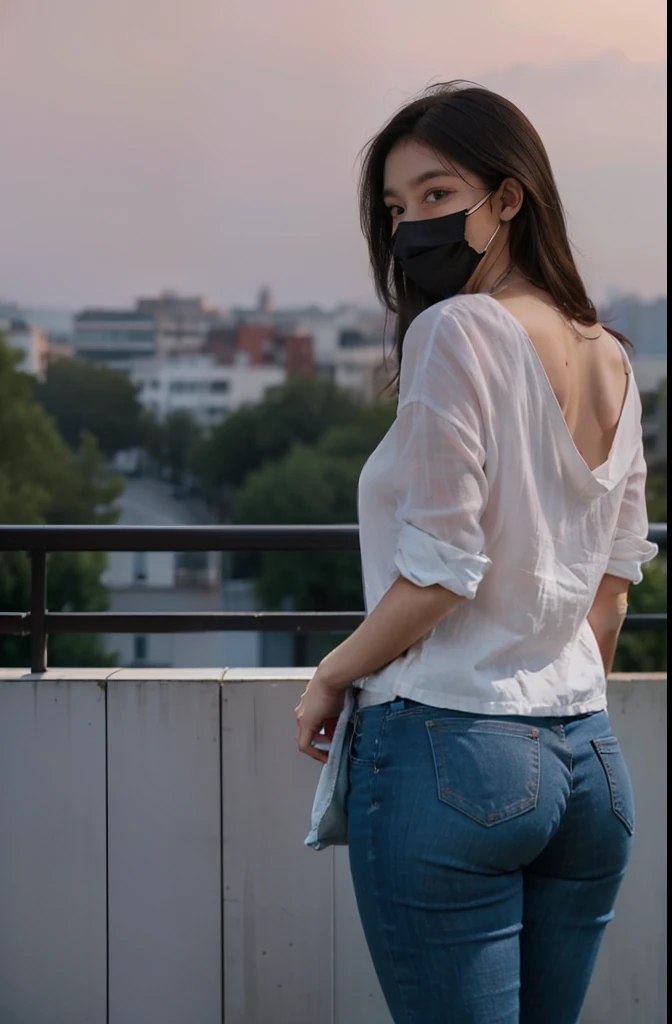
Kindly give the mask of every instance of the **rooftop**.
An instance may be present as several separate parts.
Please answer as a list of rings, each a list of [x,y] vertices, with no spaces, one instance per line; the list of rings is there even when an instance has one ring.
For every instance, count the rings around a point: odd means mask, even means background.
[[[93,322],[117,323],[122,324],[129,323],[147,325],[145,326],[154,328],[154,319],[152,315],[141,313],[136,310],[98,309],[85,309],[75,315],[75,325]]]

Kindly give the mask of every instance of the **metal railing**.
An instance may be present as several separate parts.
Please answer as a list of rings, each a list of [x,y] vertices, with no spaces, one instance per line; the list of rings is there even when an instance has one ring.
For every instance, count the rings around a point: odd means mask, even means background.
[[[47,611],[47,554],[54,552],[88,552],[279,551],[312,552],[357,551],[359,547],[359,527],[352,525],[316,526],[10,526],[0,525],[0,552],[27,552],[31,561],[31,589],[30,610],[26,612],[0,612],[0,633],[31,636],[31,672],[46,672],[48,634],[115,633],[184,633],[218,631],[243,631],[350,632],[364,619],[364,612],[182,612],[165,613],[53,612]],[[625,627],[630,630],[666,630],[667,613],[628,615]],[[667,524],[651,525],[649,536],[664,551],[667,547]]]

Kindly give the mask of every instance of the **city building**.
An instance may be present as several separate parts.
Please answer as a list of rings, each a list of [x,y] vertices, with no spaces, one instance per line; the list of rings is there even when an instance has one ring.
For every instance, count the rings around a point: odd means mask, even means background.
[[[666,359],[667,353],[667,296],[651,300],[632,295],[620,295],[616,293],[610,296],[603,309],[599,311],[601,320],[605,325],[622,333],[633,343],[637,357],[655,357]]]
[[[309,334],[298,332],[283,332],[271,324],[241,323],[235,326],[218,324],[210,329],[202,351],[211,356],[219,366],[245,366],[249,367],[284,366],[288,377],[299,376],[312,377],[316,372],[313,339]]]
[[[53,364],[67,359],[71,359],[75,357],[75,350],[73,345],[62,342],[54,341],[49,340],[47,359],[48,366],[54,365]]]
[[[73,311],[61,308],[23,306],[20,316],[33,326],[44,331],[47,335],[50,345],[54,342],[68,344],[72,338],[74,319]]]
[[[334,356],[332,378],[338,387],[354,392],[367,402],[374,402],[382,397],[393,375],[391,369],[387,367],[381,346],[376,345],[357,348],[338,348]]]
[[[220,317],[218,311],[208,308],[201,297],[184,297],[167,290],[156,297],[139,298],[133,310],[115,310],[95,309],[82,311],[74,319],[74,345],[78,357],[102,362],[114,368],[128,371],[135,360],[150,357],[171,357],[177,355],[197,353],[201,351],[210,328]]]
[[[642,423],[645,455],[650,469],[665,465],[667,458],[667,369],[665,360],[646,358],[634,360],[634,370],[642,399],[643,414]]]
[[[156,356],[169,356],[174,354],[193,353],[201,350],[209,329],[216,318],[216,312],[207,308],[201,297],[182,297],[174,292],[167,291],[155,298],[140,298],[136,304],[137,312],[143,316],[151,316],[154,320],[156,335]]]
[[[0,336],[4,337],[6,343],[10,349],[19,354],[20,358],[16,368],[25,373],[31,374],[39,378],[43,377],[48,365],[48,344],[46,332],[33,326],[20,317],[13,316],[4,319],[0,316]]]
[[[72,342],[76,357],[86,360],[101,363],[118,370],[129,371],[137,360],[153,357],[156,353],[156,327],[154,317],[150,314],[130,310],[88,309],[77,314],[74,319],[74,333]]]
[[[286,368],[276,365],[218,365],[212,356],[200,355],[170,359],[143,360],[136,362],[131,371],[131,378],[138,387],[138,396],[141,403],[161,421],[175,411],[188,412],[201,427],[212,427],[241,406],[260,402],[269,388],[283,384],[287,377]]]
[[[314,355],[313,339],[309,334],[292,333],[285,335],[282,339],[284,350],[285,367],[288,377],[311,377],[315,375],[316,369]]]
[[[233,308],[225,320],[214,327],[209,336],[208,344],[215,343],[223,352],[236,347],[233,339],[238,328],[247,327],[249,331],[241,348],[257,352],[265,345],[269,350],[269,339],[295,337],[312,338],[314,373],[323,376],[334,377],[336,364],[340,361],[339,350],[343,347],[377,347],[381,350],[386,316],[379,310],[368,310],[354,305],[344,304],[330,311],[313,306],[275,310],[268,288],[260,290],[257,306],[251,309]]]

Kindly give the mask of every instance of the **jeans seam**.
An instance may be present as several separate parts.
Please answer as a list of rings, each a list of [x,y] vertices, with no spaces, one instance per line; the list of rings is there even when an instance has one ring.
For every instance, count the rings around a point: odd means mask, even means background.
[[[401,985],[397,975],[395,962],[391,952],[388,937],[388,931],[381,910],[381,904],[377,884],[372,886],[376,916],[384,945],[385,952],[390,968],[391,976],[397,991],[398,1001],[402,1008],[406,1019],[406,1024],[413,1024],[408,1013]],[[378,740],[377,759],[374,763],[377,770],[372,776],[371,799],[373,808],[379,806],[380,772],[380,759],[389,715],[385,717],[382,722]],[[379,826],[375,816],[370,830],[369,863],[373,863],[378,859],[376,855],[376,847],[380,845],[378,841],[377,833]],[[372,872],[372,881],[376,873]],[[401,1022],[395,1020],[395,1024],[401,1024]]]
[[[565,728],[562,723],[558,728],[558,734],[560,739],[567,751],[569,758],[569,778],[570,790],[567,807],[574,794],[574,778],[573,774],[574,762],[574,758],[573,751],[568,741]]]
[[[353,718],[353,722],[352,733],[350,739],[348,751],[348,756],[351,763],[357,766],[365,768],[373,768],[375,765],[375,759],[367,759],[359,758],[352,753],[353,748],[358,737],[358,726],[361,726],[361,715],[359,711],[355,711]]]
[[[430,720],[436,727],[440,731],[456,734],[464,734],[469,733],[485,735],[491,734],[524,739],[531,741],[539,740],[540,735],[539,727],[514,722],[508,723],[498,719],[491,722],[480,719],[472,723],[466,723],[462,724],[462,720],[438,717]]]
[[[620,820],[626,829],[630,836],[634,836],[634,821],[631,822],[619,808],[617,804],[617,782],[610,764],[608,760],[609,753],[603,750],[600,739],[593,739],[592,745],[595,752],[606,776],[609,792],[612,813]],[[620,754],[620,747],[616,743],[616,749],[612,752]]]
[[[390,710],[385,716],[386,720],[394,720],[413,716],[420,717],[427,714],[430,709],[426,706],[415,708],[408,708],[395,711]]]

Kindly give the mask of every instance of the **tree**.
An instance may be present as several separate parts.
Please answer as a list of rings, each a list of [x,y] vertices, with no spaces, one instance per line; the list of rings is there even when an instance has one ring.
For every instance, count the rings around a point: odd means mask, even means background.
[[[333,426],[312,446],[297,444],[281,459],[267,463],[248,476],[234,503],[233,516],[235,522],[262,524],[344,524],[357,522],[357,481],[365,461],[390,427],[394,414],[393,404],[362,406],[351,415],[348,423]],[[278,553],[265,553],[259,562],[258,592],[263,607],[319,611],[360,610],[363,606],[360,557],[358,553]]]
[[[663,631],[631,632],[626,631],[620,638],[614,668],[615,672],[659,672],[667,670],[667,634]],[[667,560],[662,558],[643,567],[644,579],[639,586],[631,588],[629,599],[629,610],[631,614],[658,613],[667,610]]]
[[[346,458],[353,458],[363,465],[366,460],[392,425],[397,410],[394,402],[386,401],[359,408],[356,416],[343,426],[334,426],[323,435],[318,443],[319,450],[327,457]]]
[[[647,505],[649,517],[652,523],[662,523],[667,522],[667,471],[665,467],[658,467],[649,471],[647,482]]]
[[[56,421],[59,431],[71,448],[77,448],[83,431],[88,431],[95,437],[102,452],[109,458],[121,450],[142,446],[144,439],[144,424],[141,405],[138,400],[136,388],[125,374],[97,364],[73,359],[59,361],[49,368],[45,382],[38,389],[37,398]]]
[[[652,403],[649,414],[656,417],[658,436],[653,451],[648,455],[649,469],[647,480],[647,505],[651,522],[667,522],[667,475],[666,448],[659,443],[666,434],[667,420],[667,380],[663,380],[656,396],[647,396],[652,398]]]
[[[161,467],[165,462],[166,454],[165,433],[163,425],[152,410],[144,409],[142,415],[142,426],[143,446],[146,453]]]
[[[96,442],[91,435],[83,434],[76,452],[71,451],[60,437],[53,421],[36,401],[34,380],[14,369],[16,358],[0,340],[0,523],[29,525],[50,524],[81,524],[113,522],[117,516],[113,504],[121,489],[121,482],[108,476]],[[92,611],[107,609],[109,602],[107,590],[100,580],[106,563],[104,553],[55,553],[49,557],[47,605],[52,610]],[[0,607],[4,611],[25,611],[30,606],[30,566],[25,553],[0,553]],[[112,663],[97,636],[55,636],[50,639],[49,658],[52,665],[102,665]],[[0,635],[0,666],[29,664],[29,638]]]
[[[356,498],[359,461],[324,457],[317,449],[297,445],[284,459],[268,464],[250,475],[234,503],[234,522],[250,524],[320,524],[351,523],[356,521]],[[262,606],[270,609],[291,608],[314,611],[359,610],[363,606],[359,553],[318,553],[270,552],[262,554],[257,589]]]
[[[264,400],[256,405],[243,406],[213,430],[211,437],[201,446],[195,459],[194,469],[211,489],[217,490],[223,487],[234,489],[240,487],[250,473],[267,463],[282,459],[295,444],[313,445],[332,427],[345,426],[358,416],[359,405],[356,399],[329,381],[321,378],[294,378],[282,386],[270,390]]]
[[[172,481],[177,484],[182,483],[183,479],[193,460],[193,454],[196,448],[200,434],[199,428],[191,414],[185,411],[176,411],[169,414],[163,426],[163,431],[165,446],[165,462],[170,470]]]

